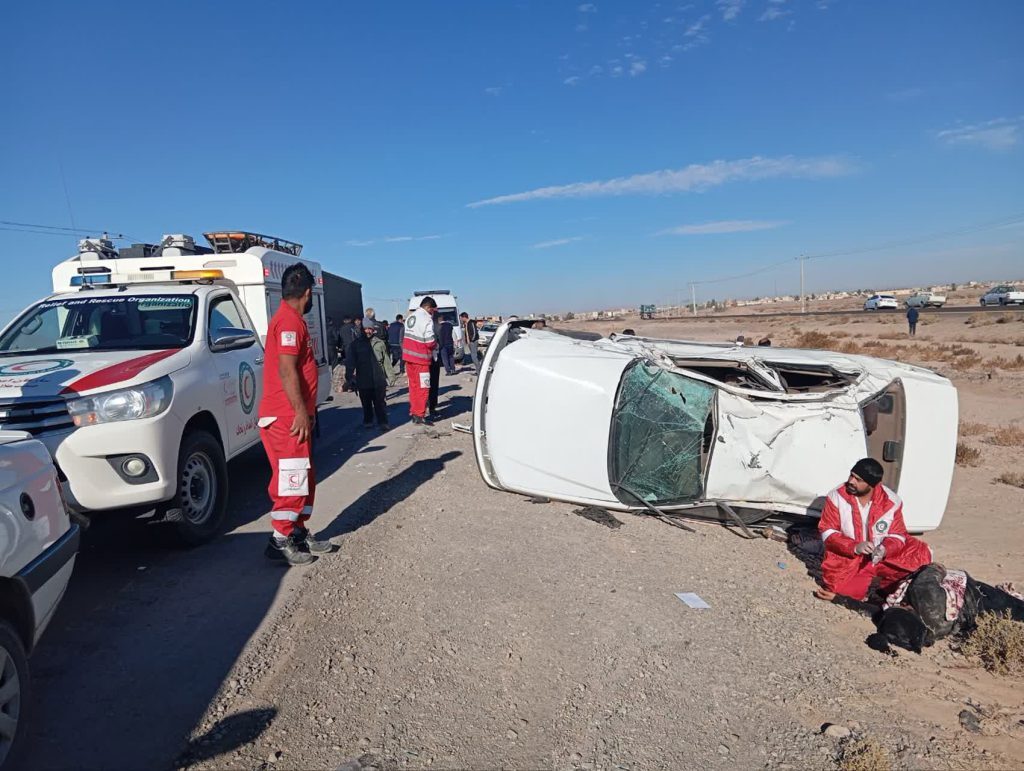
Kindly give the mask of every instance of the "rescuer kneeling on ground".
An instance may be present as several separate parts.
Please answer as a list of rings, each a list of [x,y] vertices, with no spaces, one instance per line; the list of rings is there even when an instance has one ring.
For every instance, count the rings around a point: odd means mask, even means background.
[[[272,468],[269,492],[272,504],[271,518],[274,531],[266,549],[267,557],[294,565],[308,564],[317,558],[312,554],[331,552],[330,542],[315,540],[304,527],[312,513],[315,493],[315,479],[312,461],[312,432],[317,400],[318,368],[304,315],[311,310],[314,276],[304,264],[296,263],[285,270],[282,276],[282,302],[269,324],[266,340],[262,398],[259,411],[260,436]]]
[[[820,599],[831,600],[838,594],[860,601],[865,599],[873,579],[878,579],[880,591],[887,594],[901,579],[933,561],[930,548],[922,541],[908,535],[902,512],[902,502],[895,492],[882,485],[883,469],[880,463],[871,458],[863,458],[855,464],[846,483],[830,492],[819,522],[819,528],[825,551],[822,569],[824,588],[815,593]]]

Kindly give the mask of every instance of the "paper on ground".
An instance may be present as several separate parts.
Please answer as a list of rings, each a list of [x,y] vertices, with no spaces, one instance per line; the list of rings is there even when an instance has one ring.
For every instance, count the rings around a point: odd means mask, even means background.
[[[689,592],[674,593],[678,599],[683,602],[691,608],[698,609],[709,609],[710,607],[706,602],[695,593]]]

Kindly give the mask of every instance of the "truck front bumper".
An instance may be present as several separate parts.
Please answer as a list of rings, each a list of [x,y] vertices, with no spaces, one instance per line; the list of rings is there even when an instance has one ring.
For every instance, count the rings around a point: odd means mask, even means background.
[[[178,454],[184,423],[170,410],[154,418],[89,426],[47,437],[39,437],[48,447],[66,481],[63,486],[70,507],[77,511],[92,511],[151,506],[170,500],[176,494]],[[146,460],[149,470],[136,481],[119,472],[120,464],[126,456],[139,456]]]

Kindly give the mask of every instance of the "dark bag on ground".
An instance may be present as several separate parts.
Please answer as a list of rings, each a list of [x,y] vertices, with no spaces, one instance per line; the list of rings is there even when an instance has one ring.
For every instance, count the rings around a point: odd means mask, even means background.
[[[976,581],[968,575],[963,604],[957,617],[951,621],[946,618],[946,592],[942,584],[946,571],[942,565],[934,563],[922,568],[913,575],[901,607],[890,608],[877,613],[874,620],[878,631],[867,638],[868,646],[887,653],[893,645],[918,653],[925,647],[933,645],[935,641],[951,635],[968,635],[975,629],[977,616],[982,613],[1009,613],[1012,619],[1024,622],[1024,602],[998,588]]]

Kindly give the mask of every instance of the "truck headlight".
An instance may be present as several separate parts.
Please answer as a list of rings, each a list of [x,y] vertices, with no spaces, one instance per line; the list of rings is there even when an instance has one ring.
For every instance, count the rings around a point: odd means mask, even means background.
[[[157,380],[134,387],[111,391],[96,395],[69,400],[68,410],[76,427],[80,427],[104,423],[153,417],[165,411],[170,403],[173,389],[170,377],[164,377]]]

